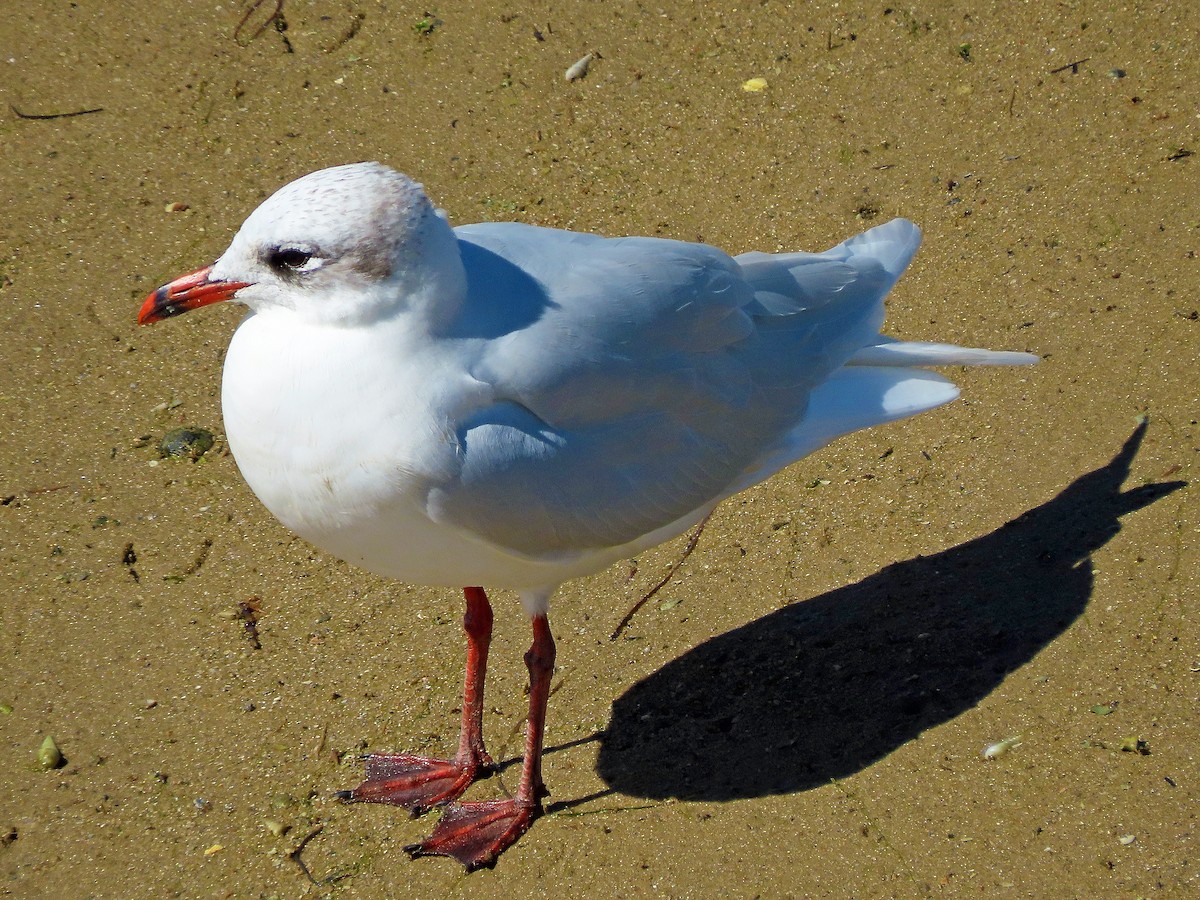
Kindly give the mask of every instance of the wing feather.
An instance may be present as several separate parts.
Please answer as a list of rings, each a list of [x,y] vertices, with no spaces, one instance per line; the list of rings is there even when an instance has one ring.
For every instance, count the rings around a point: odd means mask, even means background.
[[[839,434],[927,408],[951,396],[944,380],[857,368],[861,375],[836,380],[817,405],[819,422],[805,419],[811,395],[864,347],[879,345],[884,296],[916,251],[921,232],[911,223],[896,219],[821,254],[747,254],[734,259],[714,247],[653,238],[607,238],[513,224],[470,225],[457,229],[470,287],[463,321],[486,323],[485,334],[461,333],[481,346],[472,377],[490,386],[495,401],[456,423],[462,473],[429,494],[429,514],[519,554],[562,555],[634,543],[675,523],[754,482]],[[883,398],[900,383],[917,385],[917,396],[899,405]]]

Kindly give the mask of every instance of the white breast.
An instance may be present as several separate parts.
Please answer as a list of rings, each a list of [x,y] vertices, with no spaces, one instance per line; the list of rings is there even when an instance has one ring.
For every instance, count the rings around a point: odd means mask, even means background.
[[[455,422],[489,400],[487,388],[466,376],[462,362],[421,348],[405,347],[402,335],[389,335],[386,329],[332,329],[303,324],[284,314],[261,313],[247,317],[231,341],[224,368],[222,402],[227,438],[242,474],[258,498],[284,525],[326,552],[381,575],[415,583],[455,586],[474,584],[516,589],[548,587],[601,565],[588,554],[556,559],[531,559],[494,545],[464,529],[433,520],[427,501],[430,491],[458,477],[459,461]]]

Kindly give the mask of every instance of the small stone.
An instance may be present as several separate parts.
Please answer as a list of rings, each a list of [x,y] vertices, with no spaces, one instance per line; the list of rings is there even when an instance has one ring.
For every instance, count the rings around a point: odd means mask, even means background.
[[[65,759],[52,736],[47,735],[37,752],[37,762],[44,771],[48,771],[59,768],[65,765]]]
[[[596,55],[592,53],[588,53],[570,66],[564,74],[565,81],[572,82],[584,78],[587,74],[591,63]]]
[[[290,829],[290,825],[285,824],[273,819],[265,819],[263,822],[264,827],[276,837],[280,837],[287,833]]]
[[[1147,741],[1133,736],[1123,738],[1119,747],[1121,752],[1132,753],[1140,755],[1150,755],[1151,752]]]
[[[1021,735],[1006,738],[990,745],[983,750],[982,754],[985,759],[994,760],[1021,746]]]
[[[164,210],[167,213],[173,213],[182,212],[188,210],[190,206],[186,203],[177,201],[176,202],[172,202],[165,205]]]
[[[196,461],[212,448],[216,440],[212,432],[200,427],[182,427],[171,430],[165,434],[159,444],[159,453],[162,458],[175,457],[186,457]]]

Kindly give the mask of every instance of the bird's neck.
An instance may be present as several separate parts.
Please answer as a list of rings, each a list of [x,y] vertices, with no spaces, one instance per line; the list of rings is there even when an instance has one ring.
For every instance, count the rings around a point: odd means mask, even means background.
[[[465,301],[467,290],[467,278],[457,240],[448,223],[431,209],[414,233],[397,254],[391,285],[403,299],[401,312],[410,322],[410,326],[434,335],[444,333],[457,318]]]

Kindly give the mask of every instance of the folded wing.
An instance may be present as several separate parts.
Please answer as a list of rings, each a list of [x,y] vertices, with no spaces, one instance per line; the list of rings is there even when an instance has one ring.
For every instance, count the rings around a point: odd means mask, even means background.
[[[842,434],[923,411],[952,399],[958,393],[947,380],[911,366],[1002,360],[944,345],[920,345],[922,353],[880,335],[884,297],[918,248],[921,233],[912,223],[896,219],[823,253],[745,254],[735,259],[710,246],[649,238],[607,238],[512,224],[467,226],[456,230],[468,268],[470,319],[490,323],[473,376],[491,386],[497,401],[456,424],[462,469],[459,478],[429,495],[429,514],[518,554],[567,555],[634,543],[651,532],[657,542],[672,523],[683,529],[698,513]]]

